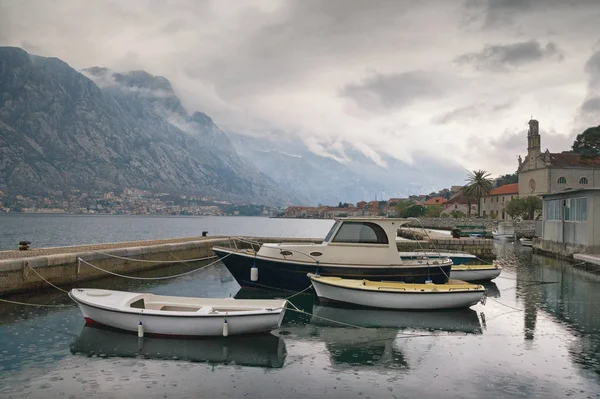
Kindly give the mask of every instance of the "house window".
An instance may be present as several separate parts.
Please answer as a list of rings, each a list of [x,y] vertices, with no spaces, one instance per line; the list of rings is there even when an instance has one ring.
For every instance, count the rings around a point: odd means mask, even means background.
[[[570,221],[587,221],[587,198],[572,198],[565,201],[565,220]]]
[[[513,200],[514,195],[513,197],[512,195],[510,199]]]
[[[560,184],[565,184],[567,183],[566,178],[561,176],[561,177],[558,178],[557,183]]]
[[[502,211],[502,218],[504,221],[505,217],[505,211]]]
[[[505,198],[504,195],[502,198],[502,202],[505,202]]]
[[[366,222],[344,222],[335,236],[332,242],[339,243],[353,243],[376,244],[388,244],[388,240],[387,235],[381,226],[374,223]]]
[[[483,214],[484,219],[486,216],[486,212],[484,209]]]
[[[588,179],[585,177],[581,177],[579,181],[579,184],[583,185],[587,185],[588,183]]]
[[[548,200],[550,201],[546,201],[546,220],[562,220],[562,200]]]

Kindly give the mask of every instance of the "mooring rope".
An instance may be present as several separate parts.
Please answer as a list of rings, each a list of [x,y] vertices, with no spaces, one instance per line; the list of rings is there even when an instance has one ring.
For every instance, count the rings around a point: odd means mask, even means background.
[[[284,299],[288,300],[298,295],[303,293],[308,290],[312,288],[312,284],[306,288],[301,291],[298,292]]]
[[[116,273],[103,269],[88,262],[78,257],[77,260],[92,267],[111,275],[124,278],[136,280],[161,280],[179,277],[187,275],[209,267],[217,263],[231,255],[231,253],[218,260],[202,267],[183,273],[175,275],[159,277],[141,277],[129,276]]]
[[[129,257],[125,257],[104,252],[100,251],[94,251],[95,252],[107,256],[119,259],[133,261],[137,262],[152,263],[180,263],[191,262],[202,261],[215,258],[216,255],[211,256],[202,258],[195,259],[181,260],[157,260],[159,261],[139,259]],[[174,257],[170,252],[169,254]]]
[[[63,308],[68,307],[72,307],[75,305],[61,305],[43,304],[39,304],[27,303],[15,301],[8,300],[0,298],[0,301],[3,302],[20,305],[27,306],[44,307]]]
[[[68,294],[68,291],[65,290],[55,285],[46,279],[40,274],[28,263],[27,262],[27,266],[39,277],[44,281],[50,285],[58,290]]]

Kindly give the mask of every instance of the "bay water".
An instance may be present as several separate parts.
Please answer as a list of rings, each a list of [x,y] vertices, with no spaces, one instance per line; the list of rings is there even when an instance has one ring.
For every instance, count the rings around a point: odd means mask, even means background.
[[[334,307],[320,303],[310,291],[290,299],[303,312],[287,311],[282,327],[268,335],[186,340],[182,339],[142,338],[121,332],[85,326],[81,313],[65,294],[54,289],[2,298],[12,301],[53,306],[41,307],[0,303],[0,398],[354,398],[515,398],[600,398],[600,277],[591,269],[532,253],[532,249],[511,243],[494,243],[498,262],[505,267],[501,276],[488,284],[488,301],[463,310],[423,312],[403,312],[347,307]],[[333,221],[231,217],[162,217],[39,215],[1,215],[0,220],[0,249],[13,249],[19,240],[26,239],[37,247],[196,236],[205,230],[211,235],[242,235],[304,237],[323,237]],[[285,292],[241,289],[225,268],[218,262],[193,274],[166,280],[134,280],[110,277],[84,283],[80,286],[188,296],[263,298],[290,296]],[[137,277],[168,276],[205,265],[211,261],[190,265],[181,265],[138,273]]]

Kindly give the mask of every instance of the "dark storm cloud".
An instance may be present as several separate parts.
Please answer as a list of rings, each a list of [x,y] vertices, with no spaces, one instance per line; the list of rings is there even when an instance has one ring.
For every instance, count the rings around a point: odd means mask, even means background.
[[[437,116],[432,119],[432,123],[437,124],[460,123],[468,122],[490,114],[491,113],[496,114],[499,112],[510,109],[514,104],[511,102],[504,102],[506,103],[497,104],[479,103],[457,108],[453,110]]]
[[[374,112],[383,112],[401,108],[419,100],[441,97],[456,87],[458,78],[436,72],[416,71],[394,74],[375,74],[358,83],[350,83],[341,89],[340,95],[352,99],[357,105],[366,110]]]
[[[547,10],[552,9],[559,11],[563,9],[590,8],[598,7],[598,0],[467,0],[463,3],[468,11],[472,11],[483,16],[484,20],[483,27],[501,27],[505,24],[510,23],[517,17]]]
[[[580,115],[583,119],[582,122],[586,124],[598,124],[600,120],[600,50],[592,54],[586,63],[584,69],[588,76],[588,90],[585,99],[580,108]]]
[[[594,97],[586,100],[581,107],[581,109],[582,113],[589,114],[595,114],[596,118],[600,121],[600,97]]]
[[[600,82],[600,51],[596,51],[585,64],[585,70],[590,76],[590,84],[594,84]]]
[[[186,68],[186,74],[193,79],[201,79],[208,75],[218,79],[220,94],[229,97],[234,97],[247,90],[257,90],[258,86],[279,87],[293,81],[299,81],[319,70],[356,59],[360,53],[363,58],[393,49],[393,41],[402,36],[402,31],[396,28],[404,15],[422,7],[407,0],[377,0],[369,2],[358,0],[304,0],[283,2],[281,9],[267,16],[257,15],[250,9],[245,11],[244,22],[251,26],[244,35],[237,37],[236,51],[208,61],[203,58],[191,59]]]
[[[498,44],[493,45],[487,44],[482,51],[475,53],[468,53],[456,58],[454,61],[460,64],[473,64],[478,70],[502,71],[504,72],[516,67],[550,58],[562,60],[563,55],[554,42],[548,42],[544,47],[537,41],[531,40],[529,41],[504,45]]]

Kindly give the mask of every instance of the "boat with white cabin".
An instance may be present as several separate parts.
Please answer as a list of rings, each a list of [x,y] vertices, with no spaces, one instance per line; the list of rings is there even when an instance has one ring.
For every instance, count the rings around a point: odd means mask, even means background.
[[[91,324],[96,323],[123,330],[145,334],[188,336],[224,336],[268,332],[280,326],[284,316],[287,303],[286,299],[272,299],[262,300],[258,299],[210,298],[201,298],[157,295],[146,293],[139,293],[97,289],[85,289],[77,288],[70,291],[69,295],[78,305],[87,323]]]
[[[376,308],[412,310],[449,309],[469,307],[483,300],[486,289],[481,285],[472,284],[457,280],[452,280],[444,284],[416,284],[387,281],[372,281],[356,279],[344,279],[337,277],[328,277],[312,274],[308,274],[317,295],[321,301],[327,301],[345,303]]]
[[[242,287],[274,288],[297,291],[305,289],[311,285],[306,273],[318,273],[323,276],[333,276],[374,280],[400,281],[414,283],[422,283],[429,281],[440,284],[448,281],[452,261],[447,258],[425,259],[403,259],[399,255],[396,243],[396,237],[398,228],[411,220],[394,218],[338,218],[324,239],[321,243],[263,243],[258,249],[215,246],[213,250],[236,280]]]

